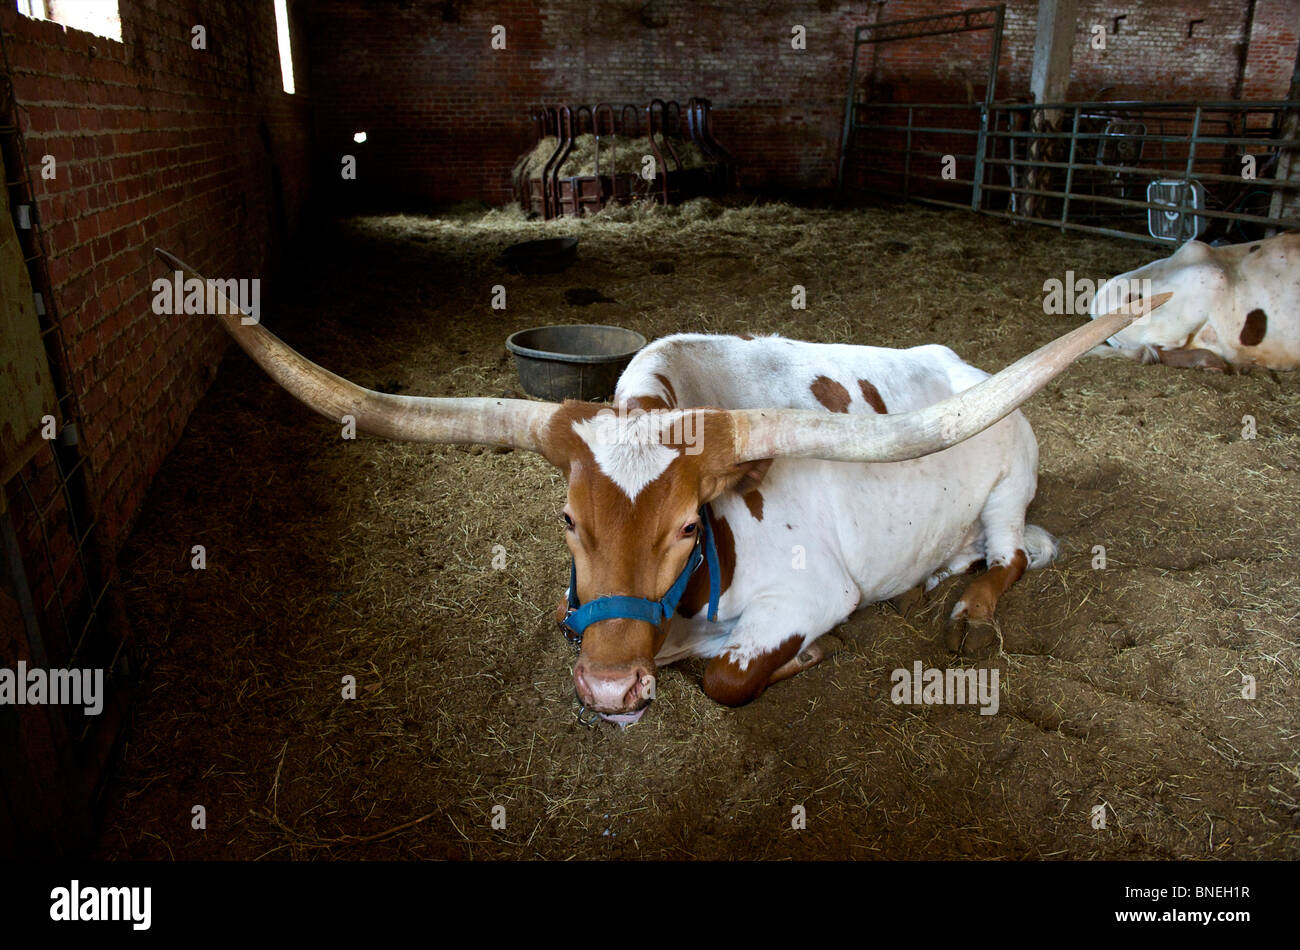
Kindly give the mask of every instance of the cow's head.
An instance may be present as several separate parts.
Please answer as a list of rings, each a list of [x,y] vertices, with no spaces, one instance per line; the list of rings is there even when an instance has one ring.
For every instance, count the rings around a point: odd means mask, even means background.
[[[1161,294],[1144,306],[1099,318],[1043,347],[975,387],[924,409],[890,415],[854,415],[803,410],[675,409],[634,404],[613,407],[577,402],[558,404],[509,399],[412,397],[365,390],[310,362],[257,323],[244,324],[238,309],[223,298],[215,284],[205,282],[207,312],[216,314],[243,349],[279,384],[314,410],[336,422],[350,415],[358,431],[394,440],[509,446],[540,453],[567,475],[568,494],[559,519],[574,562],[579,602],[618,596],[659,601],[682,572],[695,546],[701,507],[723,493],[755,485],[775,458],[814,458],[838,461],[883,462],[916,458],[951,447],[999,421],[1088,350],[1170,296]],[[586,707],[623,722],[636,717],[654,697],[655,657],[666,636],[666,625],[614,616],[587,627],[574,673],[575,690]],[[163,261],[190,278],[204,279],[174,256],[158,250]]]
[[[1132,323],[1108,339],[1111,346],[1134,355],[1150,347],[1190,346],[1193,336],[1222,308],[1231,278],[1230,272],[1214,259],[1214,248],[1203,242],[1191,239],[1173,254],[1107,280],[1098,287],[1089,307],[1090,317],[1118,312],[1146,298],[1174,296],[1177,300],[1152,320],[1138,313]]]
[[[758,485],[771,459],[741,460],[735,450],[735,424],[730,414],[716,410],[645,409],[638,400],[611,408],[571,401],[558,408],[546,431],[544,453],[568,477],[567,499],[559,518],[573,561],[577,603],[588,604],[610,597],[629,597],[657,603],[680,581],[709,530],[702,520],[702,507],[728,490]],[[650,619],[616,614],[581,629],[581,652],[574,671],[575,689],[584,706],[618,722],[634,721],[655,696],[655,658],[667,635],[667,624]],[[562,618],[569,606],[568,597],[559,610]]]

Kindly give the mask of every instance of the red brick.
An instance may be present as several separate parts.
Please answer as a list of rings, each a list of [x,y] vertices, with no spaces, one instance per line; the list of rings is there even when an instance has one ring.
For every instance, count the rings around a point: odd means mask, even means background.
[[[270,183],[251,182],[240,171],[249,168],[250,142],[263,160],[256,129],[260,120],[269,124],[293,225],[309,186],[307,98],[282,94],[272,5],[213,4],[203,10],[210,33],[222,37],[221,58],[200,59],[184,42],[157,39],[177,34],[172,5],[123,1],[124,35],[139,37],[143,45],[129,56],[127,46],[17,14],[12,3],[0,3],[0,18],[34,175],[39,176],[41,156],[50,152],[59,162],[55,181],[33,180],[50,249],[49,274],[68,338],[68,374],[85,413],[82,423],[101,523],[115,543],[125,536],[153,473],[172,447],[224,349],[224,338],[209,332],[177,333],[173,322],[152,318],[150,281],[164,270],[151,255],[161,221],[172,229],[165,244],[206,270],[222,265],[254,277],[261,274],[272,235],[270,215],[245,218],[241,242],[231,237],[232,211],[245,194],[252,209]],[[163,351],[174,354],[149,373],[127,374]],[[251,90],[243,63],[251,61],[258,75]]]

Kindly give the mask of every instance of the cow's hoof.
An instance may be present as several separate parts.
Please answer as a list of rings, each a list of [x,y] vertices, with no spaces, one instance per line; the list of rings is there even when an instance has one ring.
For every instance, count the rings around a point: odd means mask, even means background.
[[[926,599],[923,585],[919,585],[891,599],[891,603],[898,612],[905,617],[910,617],[917,611],[924,606]]]
[[[819,638],[799,653],[794,659],[799,671],[805,670],[820,663],[834,655],[843,645],[839,639],[833,636],[826,635]]]
[[[1001,632],[996,620],[984,620],[961,616],[950,621],[945,634],[945,644],[950,652],[971,656],[981,653],[1001,638]]]

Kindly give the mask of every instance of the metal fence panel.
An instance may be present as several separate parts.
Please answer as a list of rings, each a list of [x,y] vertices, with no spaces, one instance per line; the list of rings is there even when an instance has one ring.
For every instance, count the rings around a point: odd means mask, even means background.
[[[956,205],[968,193],[973,211],[1172,247],[1192,237],[1235,243],[1255,239],[1277,229],[1300,228],[1300,183],[1295,156],[1300,146],[1300,102],[1124,102],[1032,103],[854,103],[847,113],[840,181],[841,189]],[[938,175],[939,159],[951,158],[959,172],[954,178]]]

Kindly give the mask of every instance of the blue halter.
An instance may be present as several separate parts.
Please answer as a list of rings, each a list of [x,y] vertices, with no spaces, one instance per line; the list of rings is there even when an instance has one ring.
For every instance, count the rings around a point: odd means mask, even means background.
[[[707,563],[709,578],[708,620],[716,622],[721,583],[721,573],[708,508],[707,504],[700,509],[701,533],[683,570],[663,598],[657,601],[632,596],[605,596],[580,606],[577,593],[576,562],[572,562],[568,598],[568,610],[563,623],[567,639],[580,645],[585,629],[594,623],[613,618],[640,620],[658,626],[674,614],[692,576],[702,563]]]

